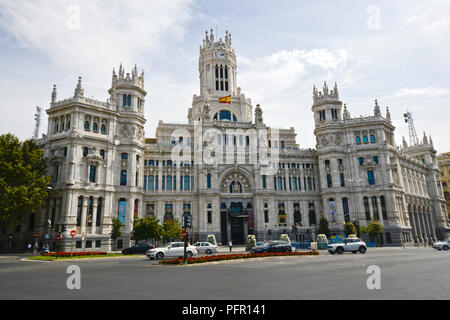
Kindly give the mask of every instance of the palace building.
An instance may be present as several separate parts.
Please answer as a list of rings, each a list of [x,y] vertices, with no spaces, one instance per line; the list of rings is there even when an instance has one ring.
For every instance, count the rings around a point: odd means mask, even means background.
[[[110,236],[113,218],[118,217],[123,225],[119,246],[128,246],[134,218],[152,216],[160,221],[174,219],[189,224],[192,241],[202,241],[213,233],[219,243],[225,244],[231,239],[234,244],[244,243],[248,234],[254,234],[259,241],[287,232],[293,240],[309,241],[311,229],[315,233],[321,216],[327,217],[332,234],[342,234],[345,221],[356,221],[363,227],[375,218],[384,225],[383,244],[392,246],[422,244],[444,237],[450,230],[436,154],[431,138],[424,137],[421,144],[397,146],[389,110],[383,115],[376,100],[372,117],[352,117],[341,99],[336,85],[330,90],[325,83],[320,93],[314,86],[311,118],[315,123],[316,149],[300,149],[294,128],[279,129],[270,127],[263,117],[263,108],[259,105],[254,106],[237,85],[237,58],[228,31],[223,39],[216,39],[212,31],[204,37],[199,56],[199,94],[193,96],[192,107],[187,110],[187,123],[181,124],[159,121],[155,138],[146,138],[144,132],[144,111],[147,93],[144,87],[144,72],[139,74],[136,67],[127,74],[121,64],[117,73],[113,69],[109,100],[99,101],[85,97],[80,77],[73,96],[58,101],[56,85],[52,91],[47,134],[37,141],[44,147],[52,179],[50,197],[39,216],[40,234],[46,234],[47,222],[67,225],[67,233],[63,235],[62,247],[69,249],[75,241],[77,249],[108,250],[112,248]],[[77,230],[77,235],[71,241],[70,230]],[[293,234],[292,225],[297,226],[297,235]]]

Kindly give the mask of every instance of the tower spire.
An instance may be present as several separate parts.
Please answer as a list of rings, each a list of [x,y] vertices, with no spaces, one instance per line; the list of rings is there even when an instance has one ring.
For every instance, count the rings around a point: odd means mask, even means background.
[[[82,88],[81,79],[82,81],[81,75],[78,79],[78,83],[75,90],[74,97],[83,97],[84,93],[84,89]]]
[[[51,102],[52,104],[56,102],[57,96],[57,88],[56,84],[54,84],[51,97]]]
[[[375,99],[374,115],[377,116],[381,116],[381,114],[380,107],[379,107],[377,99]]]

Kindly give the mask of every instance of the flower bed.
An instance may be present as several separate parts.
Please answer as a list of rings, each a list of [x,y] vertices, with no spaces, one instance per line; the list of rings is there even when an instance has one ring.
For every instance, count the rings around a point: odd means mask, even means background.
[[[266,257],[289,256],[304,256],[319,255],[318,251],[311,251],[309,252],[299,252],[277,253],[267,253],[245,254],[236,254],[216,255],[200,257],[191,258],[187,258],[186,261],[187,264],[193,264],[209,262],[218,261],[222,261],[240,259],[246,259]],[[158,263],[165,264],[184,264],[184,259],[179,257],[178,259],[168,260],[163,260]]]
[[[68,257],[87,256],[92,256],[107,255],[107,252],[95,251],[93,252],[59,252],[59,257]],[[41,255],[45,256],[56,257],[56,252],[51,252],[49,253],[45,253]]]

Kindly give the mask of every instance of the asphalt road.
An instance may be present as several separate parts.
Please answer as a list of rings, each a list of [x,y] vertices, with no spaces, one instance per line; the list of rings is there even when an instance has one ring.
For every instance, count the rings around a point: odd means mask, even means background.
[[[171,299],[192,300],[201,299],[248,300],[273,299],[277,300],[304,299],[450,299],[450,251],[437,251],[430,248],[372,248],[365,255],[348,253],[341,255],[332,255],[322,251],[320,256],[310,257],[287,257],[267,258],[184,266],[174,266],[158,265],[142,256],[96,260],[84,260],[51,262],[33,261],[22,261],[20,256],[0,257],[0,299]],[[81,271],[81,290],[68,290],[66,283],[69,276],[66,272],[69,265],[78,265]],[[379,266],[381,273],[380,281],[381,289],[367,289],[367,279],[372,275],[367,273],[367,268],[372,265]]]

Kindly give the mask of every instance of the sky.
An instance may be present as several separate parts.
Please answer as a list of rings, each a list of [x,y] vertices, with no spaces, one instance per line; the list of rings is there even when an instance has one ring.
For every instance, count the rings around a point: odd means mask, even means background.
[[[352,117],[372,114],[376,98],[384,115],[388,106],[396,131],[396,144],[401,145],[403,135],[409,140],[408,128],[402,116],[407,110],[412,113],[419,140],[426,134],[431,136],[438,153],[450,151],[449,127],[450,121],[450,40],[450,0],[420,0],[372,1],[356,0],[326,1],[276,1],[256,0],[215,2],[204,0],[173,0],[169,1],[135,0],[84,1],[72,0],[0,0],[0,96],[0,134],[11,132],[23,140],[32,137],[35,125],[34,114],[37,106],[49,109],[52,86],[57,85],[58,101],[73,96],[78,77],[82,77],[85,96],[106,101],[111,83],[112,70],[122,63],[127,73],[137,64],[138,71],[144,70],[147,95],[145,107],[145,137],[154,137],[158,121],[184,123],[194,94],[199,94],[198,55],[206,30],[213,29],[217,37],[224,37],[226,29],[231,33],[238,64],[237,84],[254,105],[260,103],[266,125],[278,128],[294,127],[297,133],[297,143],[303,148],[315,148],[314,123],[311,109],[313,84],[321,90],[325,80],[330,87],[337,83],[341,99],[346,105]],[[39,135],[47,132],[47,116],[44,111]]]

